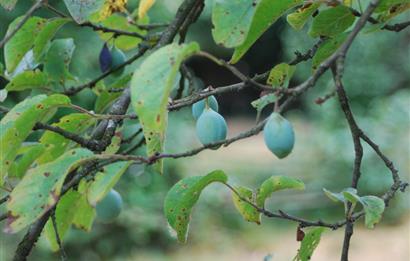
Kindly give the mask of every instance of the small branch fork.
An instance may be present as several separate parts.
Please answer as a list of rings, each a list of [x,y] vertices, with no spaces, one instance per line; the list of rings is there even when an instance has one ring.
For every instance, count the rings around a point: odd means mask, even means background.
[[[346,40],[335,53],[322,63],[310,77],[300,84],[287,90],[280,90],[283,100],[278,110],[279,113],[283,112],[293,100],[314,86],[319,78],[330,68],[333,72],[337,95],[351,131],[355,150],[355,159],[353,168],[352,187],[357,187],[360,177],[360,169],[363,152],[361,141],[366,142],[383,161],[392,174],[393,184],[390,189],[382,196],[387,206],[398,190],[404,191],[408,184],[401,181],[397,170],[392,162],[382,153],[377,144],[372,141],[358,126],[351,111],[342,81],[343,67],[344,58],[352,43],[367,21],[371,22],[371,15],[379,1],[375,0],[369,4],[368,8],[363,13]],[[106,115],[97,115],[90,112],[82,111],[100,119],[102,119],[94,130],[90,139],[86,139],[57,127],[39,123],[34,128],[52,131],[78,143],[82,146],[90,149],[97,153],[102,152],[111,142],[117,128],[125,118],[136,118],[136,115],[126,115],[130,102],[130,91],[127,87],[122,92],[121,96],[114,102]],[[104,158],[88,162],[71,173],[63,186],[61,194],[62,195],[79,184],[80,180],[97,171],[106,165],[119,161],[133,161],[134,163],[151,164],[163,158],[179,158],[193,156],[205,150],[219,145],[227,146],[234,142],[253,136],[261,132],[267,119],[265,119],[250,129],[236,136],[185,152],[172,154],[163,153],[147,157],[122,154],[108,155]],[[180,6],[174,19],[161,34],[160,38],[155,46],[141,44],[137,53],[119,66],[80,86],[68,88],[64,94],[73,95],[86,88],[91,88],[114,72],[133,62],[144,55],[148,50],[159,48],[173,41],[178,32],[184,37],[189,26],[200,13],[203,0],[185,0]],[[250,78],[244,75],[234,67],[224,61],[204,52],[200,52],[198,55],[205,57],[228,69],[242,81],[239,83],[200,92],[171,102],[168,107],[169,111],[177,110],[212,95],[241,90],[248,87],[255,87],[264,91],[268,87],[258,82],[266,80],[269,72]],[[275,213],[259,207],[252,203],[240,197],[240,198],[253,206],[262,214],[268,217],[285,219],[299,223],[301,227],[320,226],[335,229],[345,226],[345,237],[342,256],[342,261],[347,261],[350,239],[353,232],[353,225],[356,220],[363,216],[363,212],[354,213],[342,221],[332,224],[321,221],[311,221],[296,217],[279,210]],[[31,226],[16,250],[14,260],[26,260],[45,225],[54,212],[54,207]],[[326,38],[322,38],[313,47],[304,54],[297,52],[295,58],[288,63],[292,65],[311,59]],[[15,31],[9,33],[0,43],[0,48],[21,28],[28,19],[45,1],[37,1],[25,15]],[[123,32],[110,31],[91,24],[85,24],[96,30],[110,32],[119,35]],[[232,186],[226,184],[233,192],[240,196]],[[392,25],[398,28],[404,28],[409,25],[402,25]],[[7,196],[0,200],[2,204],[7,201]],[[142,142],[136,145],[141,146]]]

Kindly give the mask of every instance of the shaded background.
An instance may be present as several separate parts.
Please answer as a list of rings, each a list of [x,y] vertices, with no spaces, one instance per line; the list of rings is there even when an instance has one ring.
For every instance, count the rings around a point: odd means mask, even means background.
[[[261,226],[248,223],[241,218],[234,208],[229,193],[225,187],[215,184],[206,189],[193,212],[188,243],[181,246],[170,236],[162,210],[163,200],[168,189],[178,180],[186,176],[203,175],[214,169],[226,170],[232,184],[239,184],[255,188],[265,179],[272,175],[288,175],[302,179],[307,186],[304,192],[279,192],[266,203],[269,210],[283,209],[293,214],[308,218],[335,221],[343,217],[343,207],[328,200],[322,192],[322,187],[336,192],[349,186],[354,155],[351,137],[344,117],[335,98],[320,106],[313,101],[331,92],[333,85],[329,72],[320,79],[317,85],[292,105],[286,116],[294,125],[297,139],[294,152],[284,160],[278,160],[266,149],[261,134],[215,151],[205,151],[195,157],[166,161],[165,176],[157,176],[137,165],[130,168],[116,187],[125,200],[125,209],[114,223],[107,225],[96,222],[91,234],[74,229],[66,236],[65,247],[70,260],[193,260],[262,260],[268,254],[273,254],[273,260],[292,260],[299,246],[295,239],[296,224],[264,218]],[[361,127],[380,145],[382,149],[395,163],[401,174],[408,180],[410,171],[410,124],[410,76],[409,29],[400,32],[362,33],[354,43],[348,55],[344,80],[353,110]],[[359,221],[352,242],[351,260],[409,260],[410,232],[408,195],[399,193],[387,210],[382,221],[375,230],[366,230]],[[305,31],[297,32],[291,29],[283,19],[266,32],[238,65],[239,69],[249,75],[265,72],[277,63],[290,61],[295,51],[305,52],[316,42],[307,36]],[[90,80],[99,74],[98,53],[103,43],[94,31],[68,24],[58,33],[57,38],[75,37],[76,48],[70,71],[82,81]],[[233,136],[254,126],[256,113],[249,103],[259,97],[259,92],[249,89],[217,97],[221,108],[220,113],[226,118],[229,128],[228,136]],[[188,108],[170,114],[166,151],[179,152],[200,146],[195,134],[195,123]],[[391,184],[391,175],[374,152],[364,145],[365,153],[359,190],[360,195],[381,195]],[[232,51],[215,45],[212,38],[210,17],[212,1],[206,1],[206,8],[198,21],[192,26],[187,41],[197,40],[203,49],[228,60]],[[229,72],[207,61],[196,59],[186,62],[204,83],[216,87],[238,82]],[[340,231],[326,232],[312,260],[338,260],[344,232]],[[158,0],[150,14],[152,22],[170,21],[181,1]],[[0,36],[4,35],[9,23],[29,8],[31,1],[19,1],[17,8],[9,14],[0,8]],[[8,235],[1,233],[0,260],[9,260],[17,244],[24,234]],[[30,260],[58,260],[58,255],[50,252],[46,242],[42,237]],[[75,103],[92,110],[96,96],[92,91],[86,89],[74,98]],[[311,74],[310,62],[299,64],[291,85],[301,82]],[[4,105],[11,107],[30,93],[11,93]],[[48,1],[61,10],[66,11],[61,1]],[[37,16],[52,17],[47,11],[37,11]],[[129,1],[129,10],[135,9],[138,1]],[[129,132],[138,127],[132,122],[127,122]],[[133,71],[137,65],[127,67],[127,71]],[[264,117],[270,113],[270,108],[264,110]],[[0,88],[7,82],[0,78]],[[407,19],[405,14],[396,20]]]

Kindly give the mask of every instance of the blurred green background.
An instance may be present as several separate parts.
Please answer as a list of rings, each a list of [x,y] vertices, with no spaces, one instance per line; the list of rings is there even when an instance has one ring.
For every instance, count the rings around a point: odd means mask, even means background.
[[[166,161],[165,176],[154,175],[142,166],[134,165],[126,173],[116,187],[125,200],[125,209],[114,223],[108,225],[96,222],[90,234],[72,228],[65,240],[65,248],[70,260],[202,260],[263,260],[264,256],[272,253],[274,260],[290,260],[296,253],[299,244],[295,241],[296,224],[278,220],[263,218],[263,224],[259,226],[245,222],[234,209],[229,191],[220,185],[213,185],[205,190],[193,213],[188,243],[181,246],[170,236],[162,210],[163,199],[168,189],[178,180],[186,176],[203,175],[214,169],[223,169],[230,176],[230,183],[256,188],[262,181],[272,175],[288,175],[302,179],[306,185],[306,192],[280,192],[267,202],[267,208],[271,210],[283,209],[293,214],[308,218],[335,221],[343,218],[343,206],[328,201],[321,188],[338,191],[349,186],[354,155],[350,133],[336,98],[332,98],[322,105],[318,105],[313,101],[333,91],[331,76],[328,72],[320,80],[315,87],[293,104],[286,116],[294,125],[297,139],[294,152],[284,160],[278,160],[265,148],[261,134],[215,151],[205,151],[195,157]],[[358,123],[394,162],[404,178],[409,181],[410,165],[410,54],[409,49],[410,29],[397,33],[388,32],[362,33],[354,43],[348,55],[344,82]],[[409,260],[410,232],[409,214],[410,204],[408,194],[399,193],[387,210],[382,221],[375,230],[366,230],[359,221],[352,243],[352,260]],[[250,75],[264,72],[277,63],[290,61],[295,51],[305,52],[315,43],[306,33],[293,30],[281,19],[262,37],[238,65],[239,69]],[[82,81],[87,81],[99,75],[98,54],[103,43],[96,32],[69,23],[58,33],[57,38],[75,38],[76,48],[70,71]],[[255,125],[255,112],[249,102],[258,98],[259,93],[252,89],[217,97],[229,127],[229,136],[233,136]],[[195,123],[190,113],[190,108],[170,113],[166,148],[167,152],[181,152],[196,147],[199,143],[195,136]],[[360,195],[381,195],[391,184],[391,174],[370,148],[364,144],[365,153],[359,190]],[[210,19],[212,1],[206,1],[206,7],[200,18],[192,27],[187,41],[197,40],[203,49],[228,60],[232,51],[215,46],[211,34],[212,25]],[[215,87],[238,82],[231,74],[206,61],[195,59],[187,62],[204,83]],[[313,260],[337,260],[341,249],[343,230],[325,233]],[[149,14],[152,22],[166,22],[173,18],[180,1],[158,0]],[[9,23],[28,9],[32,1],[19,1],[17,8],[9,13],[0,8],[0,36],[4,35]],[[17,244],[24,234],[8,235],[1,233],[0,260],[9,260]],[[31,260],[58,260],[58,254],[50,252],[43,237],[31,256]],[[80,105],[92,110],[96,96],[92,91],[84,90],[73,99]],[[311,72],[311,62],[299,64],[291,85],[295,85],[308,77]],[[3,105],[10,107],[29,94],[24,92],[11,94]],[[50,0],[49,3],[66,12],[63,2]],[[130,133],[138,126],[133,122],[126,122],[126,132]],[[35,14],[51,18],[51,13],[41,10]],[[133,11],[138,1],[130,1],[128,7]],[[405,20],[410,15],[404,14],[396,20]],[[131,73],[137,65],[126,67]],[[0,88],[4,87],[5,81],[0,79]],[[264,116],[269,114],[270,109],[265,109]]]

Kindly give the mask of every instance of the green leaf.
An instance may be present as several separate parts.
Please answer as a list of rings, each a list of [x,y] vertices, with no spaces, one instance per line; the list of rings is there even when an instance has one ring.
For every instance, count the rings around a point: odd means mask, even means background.
[[[239,196],[235,193],[232,193],[232,199],[235,206],[238,211],[246,221],[253,222],[260,224],[260,214],[255,207],[246,202],[241,200]],[[251,189],[241,186],[234,186],[235,190],[238,192],[241,197],[246,199],[255,204],[256,206],[256,195]]]
[[[45,88],[47,88],[48,78],[47,80],[47,75],[39,70],[34,70],[36,71],[25,71],[19,74],[12,79],[5,87],[7,91],[20,91],[28,89]]]
[[[40,143],[44,145],[47,149],[37,160],[37,164],[43,164],[52,161],[62,155],[74,142],[54,132],[50,131],[46,131],[40,139]],[[74,113],[65,116],[60,119],[58,123],[51,124],[53,126],[58,127],[66,131],[80,135],[92,125],[97,121],[90,115],[78,113]]]
[[[119,162],[111,164],[104,168],[103,172],[98,172],[95,176],[94,180],[89,187],[87,193],[87,198],[89,203],[94,207],[99,201],[105,197],[108,193],[115,185],[131,164],[133,162]]]
[[[223,171],[216,170],[204,176],[196,176],[184,178],[174,185],[168,192],[165,198],[164,207],[165,215],[170,226],[177,234],[178,241],[182,243],[186,243],[189,222],[190,220],[190,215],[193,207],[198,200],[202,190],[212,182],[219,182],[224,183],[227,181],[227,177]]]
[[[348,33],[343,33],[338,35],[333,38],[328,39],[323,43],[320,45],[312,59],[312,70],[316,70],[320,64],[333,54],[344,42],[348,35]]]
[[[96,158],[93,153],[85,149],[75,149],[65,153],[55,161],[41,165],[29,170],[18,185],[12,190],[7,206],[8,213],[7,224],[4,230],[7,233],[15,233],[21,230],[35,221],[50,209],[58,202],[61,192],[61,188],[68,173],[82,164],[86,161]]]
[[[263,182],[258,191],[256,199],[256,202],[259,207],[264,207],[265,201],[266,199],[272,195],[272,193],[280,190],[289,189],[303,190],[305,189],[305,185],[304,184],[301,180],[286,176],[273,176]]]
[[[410,3],[410,0],[381,0],[374,12],[377,13],[385,12],[387,11],[391,8],[397,5],[403,4],[407,4]]]
[[[138,27],[129,23],[126,17],[122,16],[118,14],[113,14],[102,22],[101,23],[102,26],[113,29],[134,33],[138,33],[142,35],[146,35],[147,31],[139,29]],[[112,40],[116,47],[125,50],[131,50],[137,47],[141,43],[142,39],[137,37],[129,36],[120,36],[113,39],[113,33],[99,33],[99,36],[105,41]],[[148,18],[146,18],[139,24],[145,24],[148,22]]]
[[[314,228],[309,230],[305,235],[303,240],[302,240],[300,248],[297,255],[294,259],[294,261],[307,261],[311,260],[314,251],[318,245],[320,241],[322,233],[326,230],[322,227],[317,227],[319,228]]]
[[[343,32],[347,29],[353,24],[355,20],[355,16],[354,16],[349,8],[343,5],[338,5],[338,6],[321,11],[314,19],[310,30],[309,35],[313,37],[324,36],[335,36]]]
[[[48,20],[44,27],[39,33],[34,42],[33,53],[34,51],[34,57],[36,61],[40,61],[41,58],[48,46],[51,40],[59,29],[65,24],[71,20],[68,18],[54,18]]]
[[[270,94],[263,95],[262,97],[258,99],[251,102],[251,104],[257,111],[257,122],[259,121],[260,115],[263,109],[270,104],[274,103],[277,99],[277,97],[274,93],[270,93]]]
[[[357,194],[357,190],[353,188],[349,188],[345,189],[341,192],[343,196],[346,200],[350,202],[354,205],[358,202],[362,201],[361,200],[359,196]]]
[[[232,0],[228,1],[224,0],[215,0],[212,13],[212,22],[214,26],[212,33],[215,42],[227,48],[235,47],[241,45],[244,41],[248,32],[256,7],[255,0]]]
[[[9,11],[13,10],[17,2],[17,0],[0,0],[0,5],[5,9],[8,11]]]
[[[289,84],[289,82],[293,75],[296,69],[296,66],[293,66],[286,63],[282,63],[277,65],[273,68],[271,70],[267,80],[267,84],[271,85],[274,87],[278,87],[287,88]]]
[[[304,26],[308,20],[316,10],[320,7],[321,3],[319,2],[317,3],[308,3],[303,6],[296,11],[292,13],[287,16],[287,22],[296,30],[301,30]]]
[[[374,228],[374,225],[380,221],[385,208],[385,204],[383,200],[381,198],[374,196],[364,196],[360,198],[365,212],[365,223],[366,227],[370,228]]]
[[[256,41],[273,23],[290,9],[298,5],[303,3],[303,0],[261,0],[257,5],[255,12],[253,16],[249,31],[244,42],[236,48],[230,62],[235,64],[243,56]]]
[[[326,196],[330,199],[335,202],[340,202],[345,203],[345,198],[343,194],[341,193],[335,193],[328,190],[324,188],[323,189],[323,190]]]
[[[167,124],[168,113],[167,108],[169,96],[175,81],[181,62],[188,57],[199,51],[199,46],[195,43],[181,45],[175,44],[168,45],[157,50],[148,57],[134,73],[131,83],[131,97],[132,105],[138,116],[142,126],[147,146],[147,153],[149,157],[163,151],[163,146]],[[156,170],[162,173],[162,161],[160,160],[154,166]]]
[[[395,17],[400,14],[410,9],[410,0],[406,0],[408,1],[401,1],[407,3],[403,3],[397,4],[392,6],[387,10],[383,12],[378,14],[377,20],[381,22],[382,23],[384,23]]]
[[[40,95],[26,99],[22,102],[18,104],[0,120],[0,129],[2,130],[0,133],[0,158],[0,185],[3,184],[8,170],[14,160],[21,143],[25,140],[30,133],[36,122],[43,120],[56,107],[66,105],[70,103],[70,99],[63,95],[57,95],[50,95],[52,96]]]
[[[32,145],[21,147],[17,153],[17,155],[21,155],[21,157],[17,160],[13,162],[9,170],[9,177],[11,177],[22,178],[26,172],[29,168],[34,162],[45,150],[45,146],[42,144],[35,144],[33,145]]]
[[[33,44],[38,34],[43,28],[46,23],[46,19],[38,17],[30,17],[27,21],[22,27],[6,44],[4,48],[4,52],[5,62],[8,73],[12,73],[23,58],[26,53],[33,47]],[[10,24],[7,33],[12,32],[23,17],[18,17]]]
[[[61,241],[63,241],[64,237],[66,233],[69,229],[78,210],[77,207],[79,201],[81,197],[81,194],[74,190],[70,190],[65,194],[62,197],[59,201],[56,208],[55,215],[57,230]],[[59,250],[59,246],[57,242],[56,237],[55,231],[53,226],[51,218],[47,221],[44,231],[47,239],[53,252]]]
[[[88,232],[91,231],[93,222],[96,216],[96,210],[88,203],[87,199],[87,195],[84,193],[77,203],[76,208],[76,213],[74,218],[73,221],[74,226],[78,228]]]
[[[47,53],[45,59],[45,63],[44,68],[45,72],[50,76],[48,77],[59,85],[64,85],[65,81],[72,78],[72,77],[69,71],[69,66],[75,47],[74,40],[70,38],[68,39],[62,39],[54,40],[51,44],[50,48]]]
[[[103,0],[64,0],[64,2],[68,10],[75,21],[80,24],[85,22],[86,21],[90,15],[94,13],[102,7],[105,1]]]

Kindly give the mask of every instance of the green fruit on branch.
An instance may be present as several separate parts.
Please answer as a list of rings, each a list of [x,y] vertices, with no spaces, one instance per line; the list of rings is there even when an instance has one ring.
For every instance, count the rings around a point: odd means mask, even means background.
[[[207,145],[215,142],[220,141],[225,139],[227,134],[227,125],[224,118],[221,115],[210,108],[205,108],[203,112],[198,119],[196,126],[196,132],[198,137],[200,141],[203,145]]]
[[[213,110],[217,112],[218,112],[219,106],[217,101],[215,97],[214,96],[210,96],[193,104],[192,109],[192,113],[193,117],[197,120],[200,117],[206,106],[206,101],[208,102],[208,106]]]
[[[110,191],[101,201],[97,203],[96,207],[97,217],[100,221],[104,223],[108,223],[112,222],[115,218],[119,216],[120,212],[121,212],[123,203],[121,195],[116,191],[112,188]]]
[[[114,46],[111,51],[111,55],[112,59],[111,67],[114,68],[118,67],[126,61],[126,57],[124,53],[121,50]],[[124,71],[124,67],[120,68],[122,69],[119,69],[113,73],[116,76],[120,76],[123,72]]]
[[[263,134],[264,132],[264,140],[266,145],[272,153],[281,159],[289,155],[292,150],[294,146],[295,138],[293,128],[290,122],[277,113],[272,113],[268,119],[264,127]]]

